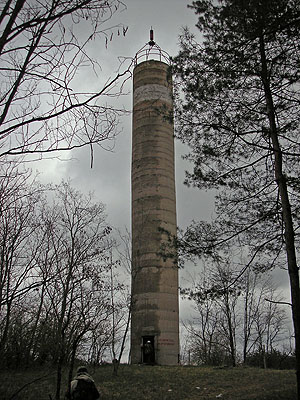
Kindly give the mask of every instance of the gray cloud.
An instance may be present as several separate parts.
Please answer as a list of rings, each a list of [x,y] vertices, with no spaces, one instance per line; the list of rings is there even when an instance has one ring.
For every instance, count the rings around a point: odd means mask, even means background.
[[[102,67],[102,71],[97,76],[85,75],[83,70],[77,81],[81,88],[86,87],[86,91],[95,85],[101,86],[110,77],[114,76],[120,64],[118,57],[133,57],[138,50],[149,40],[149,28],[153,26],[156,43],[171,55],[175,55],[178,50],[178,37],[181,27],[185,25],[192,27],[196,24],[196,18],[192,11],[187,9],[188,2],[181,0],[151,0],[128,0],[126,10],[113,17],[111,21],[107,22],[106,26],[115,25],[122,23],[129,26],[125,37],[115,29],[113,38],[106,47],[104,37],[90,44],[91,55],[96,59]],[[59,181],[63,178],[71,180],[74,186],[84,192],[94,191],[97,200],[103,202],[106,206],[109,223],[118,228],[130,227],[130,179],[131,157],[131,115],[121,117],[120,126],[121,131],[116,140],[113,150],[109,151],[99,148],[94,148],[94,162],[92,170],[90,166],[90,153],[88,148],[74,151],[69,155],[71,160],[64,162],[52,161],[41,163],[39,168],[43,174],[43,181]],[[176,143],[176,179],[178,224],[184,227],[193,219],[208,219],[213,211],[213,196],[209,193],[203,193],[195,189],[189,189],[183,186],[184,172],[190,166],[180,158],[185,151],[184,145]],[[116,104],[121,108],[124,107],[130,110],[132,105],[131,92],[132,81],[128,80],[124,88],[128,95],[117,99],[108,98],[104,100]],[[282,272],[277,272],[275,276],[283,283],[283,287],[287,289],[287,281]],[[182,304],[182,308],[186,314],[186,304]]]

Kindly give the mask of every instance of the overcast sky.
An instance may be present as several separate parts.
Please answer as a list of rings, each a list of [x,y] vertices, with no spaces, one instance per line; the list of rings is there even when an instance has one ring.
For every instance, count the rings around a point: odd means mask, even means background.
[[[106,206],[109,221],[113,226],[121,228],[130,226],[130,179],[131,157],[131,115],[129,114],[121,119],[119,126],[120,131],[112,151],[106,151],[100,148],[95,148],[93,169],[90,168],[89,149],[76,150],[68,154],[70,160],[45,162],[36,167],[42,172],[42,180],[49,182],[58,182],[62,179],[71,179],[74,186],[83,191],[94,191],[98,200],[103,202]],[[108,48],[105,47],[105,40],[93,41],[92,55],[101,64],[103,75],[99,76],[99,80],[115,75],[119,65],[118,57],[134,57],[137,51],[149,41],[149,32],[152,25],[154,32],[155,40],[160,47],[171,55],[176,55],[178,51],[178,36],[185,25],[194,27],[196,18],[192,10],[187,9],[188,3],[184,0],[151,1],[141,0],[126,0],[127,9],[117,14],[108,22],[107,26],[123,23],[128,29],[126,36],[115,34],[112,41],[108,43]],[[212,197],[205,193],[200,193],[196,190],[183,187],[184,171],[190,166],[181,159],[184,147],[176,141],[176,155],[177,208],[178,222],[180,226],[187,225],[191,219],[205,218],[212,210]],[[129,94],[118,100],[118,107],[122,104],[130,110],[132,106],[132,79],[127,82],[124,92]],[[86,76],[80,76],[81,85],[98,84],[94,77]],[[63,158],[67,158],[66,153]]]
[[[103,202],[106,206],[109,224],[122,230],[130,227],[130,204],[131,198],[130,189],[131,153],[131,115],[129,114],[120,120],[119,133],[113,150],[109,151],[99,148],[95,148],[93,169],[90,168],[90,158],[88,149],[77,150],[68,155],[69,160],[63,161],[53,160],[34,165],[41,173],[41,179],[45,182],[59,183],[60,179],[70,179],[72,184],[83,192],[94,191],[96,200]],[[161,48],[173,56],[178,53],[178,38],[183,26],[189,26],[194,32],[197,19],[192,10],[187,8],[188,1],[182,0],[124,0],[128,8],[113,17],[105,26],[121,24],[128,26],[126,37],[115,35],[106,48],[104,40],[94,41],[90,49],[92,57],[96,58],[101,65],[103,74],[97,78],[90,76],[80,76],[80,81],[82,86],[99,85],[110,76],[114,76],[119,66],[119,57],[134,57],[137,51],[149,41],[149,31],[152,25],[154,32],[154,39]],[[201,192],[197,189],[187,188],[183,186],[184,172],[190,166],[180,157],[185,151],[182,145],[176,141],[176,163],[177,220],[180,227],[185,227],[193,220],[209,219],[213,211],[213,197],[209,193]],[[130,111],[132,102],[131,93],[133,80],[129,80],[124,88],[127,95],[118,100],[118,105],[123,104]],[[286,282],[285,274],[279,273],[280,277]]]

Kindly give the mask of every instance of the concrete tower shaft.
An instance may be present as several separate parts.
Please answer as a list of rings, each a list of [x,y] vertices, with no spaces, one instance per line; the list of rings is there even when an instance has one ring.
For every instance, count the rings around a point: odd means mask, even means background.
[[[174,131],[173,124],[164,115],[173,111],[171,79],[168,75],[168,65],[160,61],[154,60],[149,60],[141,63],[136,66],[133,73],[133,123],[132,146],[132,288],[133,302],[131,336],[131,357],[132,363],[146,362],[164,365],[174,365],[178,363],[179,345],[178,280],[178,270],[172,259],[163,260],[160,255],[162,243],[167,240],[167,236],[160,228],[164,229],[172,234],[176,235],[176,208],[174,162]],[[150,344],[152,348],[152,353],[146,351],[146,344]]]

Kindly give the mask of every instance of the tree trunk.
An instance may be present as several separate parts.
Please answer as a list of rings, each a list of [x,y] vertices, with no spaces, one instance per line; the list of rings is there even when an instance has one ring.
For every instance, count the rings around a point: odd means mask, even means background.
[[[235,327],[232,320],[232,314],[230,309],[229,300],[229,295],[230,294],[226,293],[225,302],[225,312],[228,326],[229,344],[230,350],[230,354],[232,365],[234,368],[236,365],[236,354],[235,331]]]
[[[232,364],[233,367],[237,366],[236,365],[236,357],[235,344],[233,328],[231,319],[232,318],[228,317],[229,339],[230,347],[230,352]]]
[[[123,336],[122,341],[121,347],[118,359],[118,364],[120,364],[121,358],[125,348],[125,345],[127,334],[128,333],[131,319],[131,304],[130,304],[128,316],[127,320],[126,325],[125,331]]]
[[[55,400],[60,400],[60,391],[61,387],[62,373],[62,367],[64,359],[63,355],[62,357],[61,355],[58,360],[57,369],[56,389]]]
[[[72,349],[70,363],[68,375],[68,389],[67,387],[68,394],[68,398],[71,399],[71,383],[73,375],[74,366],[75,362],[75,358],[78,345],[80,338],[77,338],[77,340],[75,339],[72,346]]]
[[[6,343],[8,338],[8,334],[10,322],[11,303],[11,301],[9,301],[7,305],[6,317],[5,318],[4,327],[2,337],[0,337],[0,353],[2,360],[5,359],[4,356]]]
[[[267,369],[267,365],[266,354],[265,347],[263,344],[262,350],[263,366],[264,369]]]
[[[37,311],[36,316],[35,322],[32,329],[31,336],[29,342],[25,359],[25,362],[27,366],[30,364],[30,354],[32,354],[32,358],[34,359],[34,357],[36,349],[36,342],[37,338],[36,334],[42,311],[42,310],[44,303],[44,296],[46,288],[46,280],[43,284],[42,289],[39,307]]]

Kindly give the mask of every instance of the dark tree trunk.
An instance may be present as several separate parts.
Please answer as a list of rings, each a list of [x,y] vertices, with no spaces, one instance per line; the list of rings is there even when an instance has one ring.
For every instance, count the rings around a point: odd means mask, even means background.
[[[60,391],[61,387],[62,373],[63,357],[59,357],[58,362],[57,368],[56,383],[56,389],[55,400],[60,400]]]

